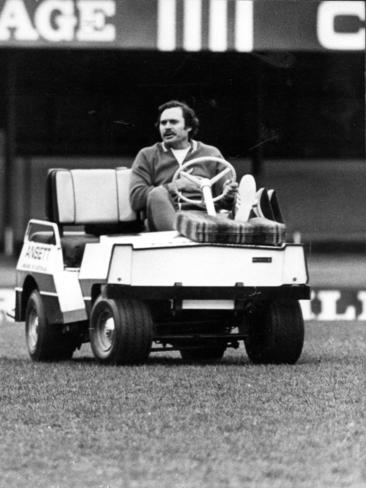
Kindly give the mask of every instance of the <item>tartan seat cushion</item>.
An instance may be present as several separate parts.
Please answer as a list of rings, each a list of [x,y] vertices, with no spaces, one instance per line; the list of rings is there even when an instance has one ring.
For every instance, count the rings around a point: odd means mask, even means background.
[[[265,218],[257,217],[252,218],[247,222],[243,222],[232,220],[223,215],[210,216],[201,211],[182,211],[177,213],[176,226],[178,232],[191,240],[203,243],[221,243],[236,244],[259,245],[271,245],[276,246],[280,245],[285,241],[286,233],[286,229],[285,225]]]

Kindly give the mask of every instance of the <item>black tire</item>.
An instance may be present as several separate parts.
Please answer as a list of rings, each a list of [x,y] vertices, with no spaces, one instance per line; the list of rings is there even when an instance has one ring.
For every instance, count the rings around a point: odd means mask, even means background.
[[[140,363],[146,360],[150,352],[151,348],[153,332],[153,323],[149,307],[144,302],[128,299],[122,299],[118,300],[99,297],[93,306],[90,319],[90,341],[92,350],[94,355],[99,362],[106,364],[123,364]]]
[[[27,347],[30,357],[35,361],[53,361],[66,360],[71,358],[76,347],[76,345],[72,337],[62,333],[61,326],[49,324],[47,320],[44,304],[41,296],[38,290],[34,290],[29,297],[26,308],[25,319],[25,330]]]
[[[222,345],[207,345],[200,347],[200,346],[193,348],[185,348],[180,350],[180,353],[183,360],[189,362],[213,362],[220,361],[222,358],[226,349],[226,347]]]
[[[253,363],[260,364],[266,364],[270,363],[277,364],[283,363],[292,364],[296,363],[300,356],[302,351],[304,340],[304,325],[301,308],[297,300],[288,300],[268,303],[247,317],[248,323],[248,336],[244,341],[246,350],[249,358]]]

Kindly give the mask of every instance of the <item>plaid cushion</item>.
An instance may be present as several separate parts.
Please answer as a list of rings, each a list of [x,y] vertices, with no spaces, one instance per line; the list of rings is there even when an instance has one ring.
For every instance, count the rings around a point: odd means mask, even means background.
[[[243,222],[232,220],[223,215],[210,216],[201,211],[183,211],[177,213],[176,227],[178,232],[184,236],[194,241],[205,243],[223,243],[238,244],[261,245],[279,245],[284,242],[286,235],[286,228],[284,224],[267,219],[258,217],[252,218],[247,222]]]

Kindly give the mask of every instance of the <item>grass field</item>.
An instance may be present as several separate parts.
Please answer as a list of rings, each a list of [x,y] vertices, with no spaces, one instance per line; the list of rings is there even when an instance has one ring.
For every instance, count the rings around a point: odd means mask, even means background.
[[[185,364],[176,355],[152,356],[147,365],[130,367],[104,367],[97,364],[85,345],[72,361],[58,364],[32,364],[26,352],[22,324],[0,325],[1,432],[0,453],[0,488],[44,487],[51,488],[85,487],[116,488],[244,488],[351,487],[364,488],[366,484],[366,323],[306,323],[306,339],[303,354],[296,366],[254,366],[249,363],[243,349],[227,353],[220,364],[204,366]]]

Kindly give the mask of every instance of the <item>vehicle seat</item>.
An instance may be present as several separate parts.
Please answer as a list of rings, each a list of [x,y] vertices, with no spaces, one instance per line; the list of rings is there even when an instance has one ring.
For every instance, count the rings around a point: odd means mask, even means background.
[[[203,211],[191,211],[182,211],[177,213],[176,226],[178,232],[191,240],[203,243],[217,243],[278,246],[285,242],[286,234],[286,225],[261,217],[253,217],[247,222],[237,221],[230,219],[224,215],[209,216]]]
[[[80,266],[86,243],[98,242],[99,236],[105,234],[120,234],[128,232],[139,232],[143,227],[135,212],[131,209],[129,201],[129,190],[130,170],[126,168],[117,168],[115,169],[53,169],[49,171],[47,179],[46,198],[46,215],[49,220],[58,224],[61,235],[61,241],[64,257],[64,265],[69,266]],[[65,227],[83,228],[85,232],[69,233],[63,232]]]

